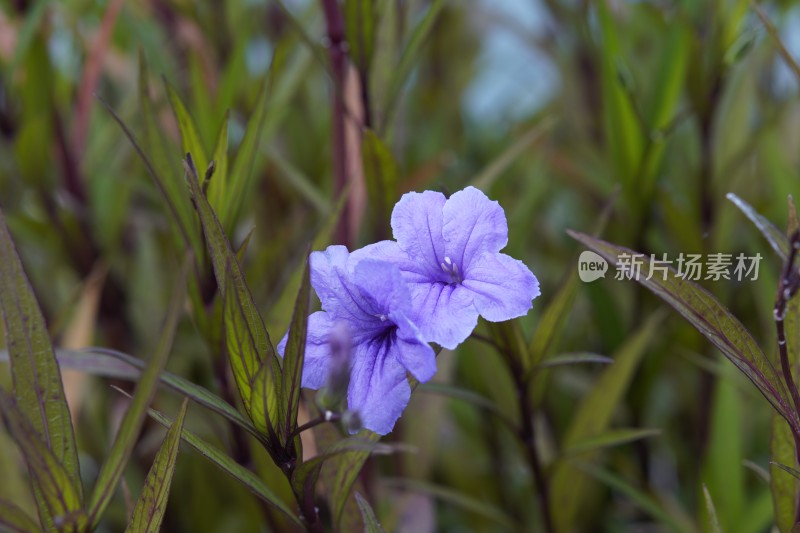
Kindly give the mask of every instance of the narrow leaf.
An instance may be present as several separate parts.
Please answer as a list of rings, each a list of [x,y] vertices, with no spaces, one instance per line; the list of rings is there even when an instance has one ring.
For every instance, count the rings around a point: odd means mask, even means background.
[[[789,406],[790,401],[782,380],[771,363],[762,352],[749,332],[716,298],[703,288],[692,282],[678,277],[676,271],[670,267],[665,280],[660,276],[653,276],[648,279],[644,276],[638,276],[636,280],[673,307],[716,347],[741,371],[753,382],[762,394],[785,419],[792,425],[795,430],[800,431],[800,424]],[[584,234],[568,231],[571,236],[602,256],[613,265],[617,265],[619,256],[626,254],[633,256],[637,252],[596,239]],[[642,272],[648,271],[650,263],[649,258],[638,254],[642,261]]]
[[[38,533],[42,531],[34,519],[28,516],[25,512],[12,502],[0,498],[0,530],[4,531],[8,531],[12,533]]]
[[[128,460],[136,443],[138,434],[146,417],[146,411],[155,393],[160,373],[163,369],[171,349],[174,336],[185,300],[187,275],[190,259],[186,258],[176,284],[176,289],[171,299],[169,308],[153,355],[145,368],[137,385],[130,405],[124,416],[108,457],[101,469],[88,506],[92,527],[96,526],[103,512],[113,496]]]
[[[374,512],[368,501],[359,493],[355,493],[355,497],[362,515],[365,533],[385,533],[385,531],[378,521]]]
[[[229,180],[228,145],[228,134],[229,112],[226,112],[217,139],[212,161],[214,162],[215,169],[207,190],[210,203],[216,210],[221,209],[225,201],[227,185]]]
[[[394,158],[388,147],[383,142],[372,130],[367,130],[363,133],[362,150],[362,161],[371,209],[375,212],[377,224],[384,226],[389,223],[392,207],[397,199],[398,168]]]
[[[341,523],[343,511],[351,490],[364,464],[370,455],[368,451],[359,450],[342,454],[332,459],[329,463],[334,473],[332,482],[328,483],[330,494],[330,503],[335,525]],[[363,430],[358,433],[357,437],[376,443],[381,437],[377,434],[368,430]]]
[[[296,524],[302,526],[302,522],[280,498],[254,473],[245,467],[239,464],[229,456],[186,429],[182,429],[181,438],[194,449],[213,464],[238,481],[261,500],[281,511]],[[149,409],[147,414],[165,427],[171,427],[173,422],[161,413],[153,409]]]
[[[297,419],[300,402],[301,381],[304,362],[310,301],[310,273],[308,260],[306,260],[300,290],[298,294],[284,355],[283,368],[281,408],[283,411],[282,442],[284,446],[288,445],[290,437],[298,427]],[[300,437],[294,438],[296,447],[300,447]],[[298,457],[302,457],[302,448],[297,448]]]
[[[513,519],[500,509],[488,503],[445,487],[434,485],[424,481],[404,478],[389,478],[381,481],[384,486],[416,492],[428,495],[466,511],[477,514],[511,530],[519,530]]]
[[[695,531],[694,525],[685,523],[677,518],[674,513],[667,509],[651,496],[616,474],[589,464],[578,464],[581,470],[612,489],[620,492],[643,511],[674,531],[678,532],[687,533]]]
[[[398,64],[394,70],[389,89],[385,108],[382,114],[385,119],[380,131],[386,131],[391,123],[391,117],[396,109],[396,105],[403,88],[406,83],[421,49],[445,4],[444,0],[433,0],[424,16],[412,31],[409,39],[403,51]]]
[[[550,118],[545,118],[533,127],[523,133],[491,162],[477,175],[471,180],[470,184],[482,190],[488,190],[505,171],[521,156],[527,152],[529,152],[544,139],[545,134],[549,132],[555,121]]]
[[[613,363],[613,359],[602,355],[591,353],[566,353],[552,356],[547,359],[535,367],[537,369],[580,364],[609,364]]]
[[[205,173],[209,163],[208,156],[196,127],[195,123],[177,92],[167,80],[165,76],[163,80],[169,100],[178,123],[179,129],[181,134],[183,153],[191,153],[201,173]]]
[[[544,310],[534,334],[531,339],[528,349],[530,360],[528,364],[529,369],[539,365],[546,355],[554,340],[562,329],[572,305],[578,287],[578,277],[572,272],[562,284],[551,301]]]
[[[283,178],[288,185],[292,188],[311,206],[315,208],[317,212],[324,216],[329,213],[331,208],[328,201],[325,196],[306,174],[283,156],[277,148],[272,146],[267,149],[267,154],[272,163],[277,167],[279,177]]]
[[[268,103],[271,91],[271,86],[282,58],[285,54],[284,49],[279,47],[276,51],[271,64],[269,73],[262,83],[257,102],[246,128],[243,140],[240,145],[229,174],[225,186],[225,195],[222,205],[218,207],[218,216],[225,228],[231,228],[237,217],[243,201],[252,181],[255,158],[264,132],[268,114]],[[200,167],[201,172],[204,167]]]
[[[202,226],[218,286],[222,293],[225,335],[225,344],[235,381],[248,414],[256,427],[265,434],[272,433],[276,427],[278,390],[280,386],[280,370],[271,340],[245,280],[234,251],[219,220],[201,189],[196,170],[189,156],[187,163],[187,178]]]
[[[720,523],[719,518],[710,493],[707,486],[703,483],[703,491],[707,514],[708,514],[709,528],[710,533],[722,533],[722,529]]]
[[[3,320],[6,344],[10,357],[15,399],[20,410],[43,442],[66,472],[66,477],[60,480],[68,485],[60,488],[63,492],[75,492],[80,507],[83,497],[75,439],[58,363],[55,357],[42,314],[7,227],[2,212],[0,212],[0,310]],[[42,516],[43,522],[48,525],[51,517]]]
[[[45,507],[39,513],[49,521],[45,522],[47,530],[57,528],[61,531],[82,531],[86,524],[86,515],[83,513],[81,495],[73,484],[69,473],[58,457],[50,449],[22,411],[12,396],[0,388],[0,411],[12,437],[24,455],[37,497],[37,503]]]
[[[506,424],[511,429],[516,431],[517,423],[510,419],[506,413],[502,411],[499,407],[486,397],[473,391],[444,384],[435,382],[421,383],[417,388],[420,392],[436,394],[463,401],[473,405],[494,415]]]
[[[613,364],[605,368],[590,392],[583,398],[571,420],[563,441],[563,448],[567,450],[589,439],[598,437],[605,433],[617,408],[629,386],[636,370],[664,315],[659,313],[650,317],[638,331],[624,344],[615,353]],[[555,516],[557,527],[564,530],[574,529],[577,520],[587,492],[587,486],[591,481],[574,467],[573,462],[560,461],[556,464],[551,483],[553,505],[560,510]],[[587,462],[594,456],[590,455],[586,458]]]
[[[769,463],[775,466],[779,469],[789,474],[800,481],[800,470],[788,466],[780,463],[774,462]]]
[[[631,87],[626,87],[621,80],[620,69],[622,62],[621,46],[618,37],[621,33],[615,26],[611,8],[605,2],[597,3],[598,20],[602,35],[602,44],[599,48],[600,56],[600,75],[603,110],[603,123],[610,154],[623,182],[631,191],[643,151],[643,140],[647,137],[642,132],[630,93]]]
[[[302,463],[293,473],[291,480],[293,490],[297,495],[314,494],[314,488],[322,466],[328,461],[351,452],[365,453],[369,456],[375,454],[387,455],[399,451],[414,451],[414,449],[400,444],[385,444],[379,443],[369,438],[362,438],[357,436],[340,440],[328,447],[325,451]]]
[[[126,531],[132,533],[159,533],[167,502],[181,440],[181,435],[188,406],[188,399],[184,399],[177,417],[171,426],[156,456],[149,472],[145,480],[144,487],[135,507],[129,524]]]
[[[375,5],[378,0],[345,0],[343,8],[346,30],[346,38],[350,52],[350,56],[360,72],[367,72],[371,62],[374,47],[375,33]]]
[[[631,429],[615,429],[599,435],[580,440],[566,448],[562,455],[569,457],[597,450],[604,448],[618,446],[646,438],[659,435],[662,432],[658,429]]]
[[[141,371],[146,365],[145,361],[124,353],[104,348],[88,348],[81,351],[58,349],[56,355],[61,367],[83,372],[97,376],[137,382],[141,375]],[[246,418],[233,406],[207,389],[180,376],[167,372],[162,372],[159,378],[161,384],[219,415],[250,433],[254,437],[263,441],[263,437],[251,422]],[[0,362],[8,360],[8,352],[0,349]]]
[[[753,207],[733,193],[728,193],[726,197],[740,209],[753,223],[759,230],[782,260],[785,261],[788,255],[789,247],[789,241],[785,234],[766,218],[758,213]]]

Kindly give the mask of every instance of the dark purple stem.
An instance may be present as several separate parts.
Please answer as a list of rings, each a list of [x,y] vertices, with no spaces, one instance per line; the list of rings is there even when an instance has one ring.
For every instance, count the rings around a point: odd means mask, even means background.
[[[344,20],[337,0],[321,0],[326,22],[329,54],[334,86],[332,94],[332,128],[334,191],[337,196],[344,193],[348,181],[347,176],[348,147],[345,131],[345,106],[343,96],[348,64]],[[336,228],[335,239],[338,243],[349,245],[350,226],[347,205],[345,205]]]
[[[787,347],[787,341],[785,333],[785,318],[788,302],[800,288],[800,274],[794,266],[794,262],[800,245],[800,232],[795,231],[790,240],[790,248],[779,284],[774,310],[774,316],[781,368],[784,380],[792,398],[795,418],[800,417],[800,395],[792,373],[792,368],[789,358]],[[792,431],[795,444],[795,457],[797,464],[800,464],[800,434],[794,427]],[[800,501],[795,501],[795,522],[800,522]]]

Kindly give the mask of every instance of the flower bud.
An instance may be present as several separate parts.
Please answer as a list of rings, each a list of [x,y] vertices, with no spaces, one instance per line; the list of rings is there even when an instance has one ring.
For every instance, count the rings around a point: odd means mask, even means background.
[[[330,349],[330,353],[328,377],[326,385],[322,388],[317,396],[317,403],[321,410],[339,412],[346,397],[350,379],[350,371],[352,348],[352,334],[346,323],[339,322],[331,330],[328,342]]]

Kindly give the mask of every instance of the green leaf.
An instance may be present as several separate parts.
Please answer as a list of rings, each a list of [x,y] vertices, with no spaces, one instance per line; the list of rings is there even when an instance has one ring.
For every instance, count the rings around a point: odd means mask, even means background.
[[[662,54],[654,83],[655,93],[645,117],[650,137],[647,143],[641,178],[643,182],[640,188],[648,198],[651,195],[665,151],[666,145],[663,141],[663,136],[672,125],[679,112],[678,108],[685,84],[691,49],[691,34],[685,24],[674,24],[669,29],[662,46]]]
[[[528,347],[529,360],[527,367],[532,369],[542,362],[553,342],[563,329],[568,314],[571,309],[577,291],[578,281],[577,275],[571,273],[559,288],[552,300],[544,310]]]
[[[787,466],[787,465],[775,462],[771,462],[770,464],[787,473],[800,481],[800,470],[792,467]]]
[[[218,287],[222,292],[225,339],[226,349],[236,383],[248,415],[260,432],[271,437],[275,431],[278,412],[277,400],[280,387],[280,367],[267,331],[234,252],[221,224],[201,189],[195,166],[187,154],[187,177],[204,233]]]
[[[207,190],[210,203],[214,209],[218,210],[222,208],[226,195],[226,189],[229,178],[228,175],[229,168],[228,157],[228,134],[229,112],[226,112],[217,139],[212,161],[215,163],[215,169]]]
[[[9,352],[16,403],[24,416],[68,475],[59,482],[67,483],[59,490],[76,494],[79,507],[84,503],[73,427],[64,392],[59,366],[54,354],[42,314],[7,227],[2,212],[0,212],[0,312],[3,318],[6,345]],[[43,522],[48,527],[51,523],[52,516],[41,515]],[[39,499],[40,509],[43,502]]]
[[[770,490],[773,504],[775,524],[782,533],[788,533],[792,532],[795,522],[798,491],[798,481],[788,473],[780,468],[775,464],[790,465],[795,469],[800,467],[797,463],[794,437],[788,424],[774,413],[771,420],[770,443]],[[800,298],[789,299],[785,321],[786,325],[787,349],[789,356],[789,360],[794,362],[795,380],[797,375],[797,366],[800,362]],[[797,212],[791,197],[789,197],[789,211],[787,227],[787,236],[796,230],[798,225]],[[787,252],[789,247],[788,240],[784,238]]]
[[[8,531],[12,533],[38,533],[42,531],[34,519],[28,516],[25,512],[12,502],[0,498],[0,530],[4,531]]]
[[[301,285],[301,280],[304,266],[299,263],[291,267],[293,273],[275,301],[270,303],[270,327],[282,331],[289,328],[289,317]],[[321,223],[312,243],[311,250],[318,250],[325,249],[332,241],[334,231],[343,212],[344,206],[348,197],[347,193],[343,192],[330,213]],[[308,256],[301,257],[304,263]]]
[[[663,314],[657,313],[650,317],[628,341],[620,347],[613,358],[615,363],[605,369],[591,390],[581,401],[570,422],[563,440],[563,449],[568,450],[590,439],[599,438],[605,433],[613,415],[629,386],[635,372],[663,318]],[[559,530],[572,530],[584,500],[589,480],[578,471],[573,462],[559,461],[554,469],[551,484],[553,508],[560,511],[555,514],[556,524]],[[589,461],[594,456],[590,456],[585,460]]]
[[[369,503],[360,493],[356,492],[355,494],[355,498],[358,504],[361,513],[365,528],[365,533],[385,533],[385,531],[378,521],[376,516],[372,508]]]
[[[706,510],[708,517],[709,529],[710,533],[722,533],[722,529],[719,520],[719,518],[710,493],[707,486],[703,483],[703,491]]]
[[[789,248],[789,241],[785,234],[773,224],[765,217],[759,214],[753,207],[733,193],[728,193],[726,197],[740,209],[753,223],[758,228],[781,259],[784,262],[788,256]]]
[[[483,169],[479,174],[472,178],[470,184],[477,188],[488,191],[489,189],[504,172],[523,154],[531,152],[535,146],[539,144],[555,123],[555,119],[545,118],[528,130],[523,133],[512,143]]]
[[[278,400],[281,396],[282,382],[282,371],[266,329],[257,310],[248,287],[244,283],[243,277],[238,278],[242,282],[237,282],[237,275],[233,273],[235,266],[228,269],[223,307],[225,340],[226,351],[233,370],[235,380],[248,415],[259,431],[271,440],[278,437],[274,432],[280,428],[279,421],[280,406]]]
[[[362,151],[362,161],[370,206],[376,215],[376,223],[384,226],[388,224],[393,206],[397,199],[398,168],[393,155],[380,138],[371,130],[367,129],[363,132]]]
[[[154,353],[144,370],[137,384],[129,407],[123,418],[117,434],[108,456],[100,471],[88,506],[91,525],[96,526],[115,492],[128,460],[136,443],[139,432],[146,417],[147,408],[155,394],[159,378],[171,350],[173,339],[185,301],[187,275],[190,259],[186,258],[177,281],[175,292],[172,297]]]
[[[513,519],[500,509],[488,503],[451,489],[429,483],[424,481],[404,478],[386,478],[382,480],[382,485],[393,488],[408,490],[431,496],[439,500],[464,510],[484,517],[504,527],[515,531],[520,529]]]
[[[381,454],[387,455],[397,451],[412,451],[400,444],[391,445],[379,443],[368,437],[355,436],[337,441],[316,456],[300,464],[292,474],[291,481],[294,492],[300,497],[309,494],[314,494],[314,488],[322,466],[330,460],[351,452],[362,452],[368,455]]]
[[[658,435],[662,432],[658,429],[643,429],[628,428],[624,429],[616,429],[605,432],[599,435],[580,440],[571,445],[564,450],[563,455],[569,457],[597,450],[604,448],[617,446]]]
[[[197,257],[202,257],[201,253],[203,249],[198,227],[193,215],[191,205],[185,193],[185,187],[175,166],[170,164],[170,158],[165,148],[166,144],[148,93],[148,85],[149,75],[144,54],[140,54],[139,83],[139,100],[145,125],[145,140],[149,153],[154,157],[152,161],[142,148],[133,133],[111,107],[102,98],[100,101],[126,136],[144,165],[167,205],[176,228],[186,245],[190,246]]]
[[[27,6],[25,14],[24,21],[16,33],[17,37],[14,49],[14,54],[10,64],[8,72],[15,72],[25,58],[33,40],[37,35],[38,30],[47,11],[47,7],[51,4],[51,0],[38,0],[31,6]]]
[[[548,358],[533,369],[549,368],[561,366],[569,366],[579,364],[613,364],[613,359],[599,354],[589,353],[566,353],[554,355]]]
[[[376,17],[375,8],[376,0],[345,0],[343,8],[346,30],[346,38],[351,58],[360,72],[367,72],[371,62],[374,48],[375,34],[375,21]]]
[[[37,503],[45,509],[40,508],[40,513],[47,529],[71,532],[83,531],[88,520],[82,508],[82,497],[73,483],[68,472],[62,462],[51,450],[42,439],[39,432],[33,426],[12,396],[0,388],[0,411],[12,437],[19,447],[25,458],[37,498]]]
[[[329,485],[330,495],[330,503],[335,525],[341,522],[344,508],[351,490],[364,464],[370,455],[369,451],[358,450],[345,453],[331,459],[329,463],[334,472],[332,481]],[[372,442],[376,442],[381,438],[377,434],[368,430],[363,430],[356,434],[358,438]]]
[[[141,371],[146,365],[145,361],[124,353],[104,348],[88,348],[80,351],[75,351],[60,349],[56,350],[56,356],[61,368],[74,370],[98,376],[137,382],[141,375]],[[253,424],[234,407],[207,389],[180,376],[167,372],[162,372],[159,378],[161,384],[217,414],[246,431],[264,443],[263,437]],[[6,361],[8,357],[7,351],[0,350],[0,362]]]
[[[385,119],[379,131],[388,131],[400,95],[417,59],[422,46],[433,28],[435,22],[445,4],[444,0],[433,0],[424,16],[414,28],[403,51],[398,64],[393,71],[386,104],[382,115]]]
[[[372,63],[369,70],[369,77],[367,84],[370,94],[372,108],[370,112],[373,119],[373,124],[378,126],[377,131],[384,135],[388,134],[388,117],[384,114],[388,111],[391,114],[387,104],[398,58],[400,45],[400,26],[399,21],[400,15],[396,2],[389,0],[377,0],[376,11],[376,29],[375,44]]]
[[[677,532],[688,533],[696,531],[694,525],[678,519],[680,515],[676,513],[674,509],[665,509],[663,505],[642,490],[636,487],[616,474],[590,464],[581,463],[577,466],[584,472],[610,488],[620,492],[639,508],[666,526]]]
[[[188,406],[188,399],[185,398],[177,417],[170,427],[168,432],[157,454],[145,480],[142,492],[136,504],[126,531],[132,533],[159,533],[167,503],[181,440],[181,435]]]
[[[772,405],[796,430],[800,432],[800,425],[790,406],[791,402],[782,381],[772,364],[765,356],[747,329],[717,300],[706,290],[693,282],[679,278],[674,269],[670,268],[665,280],[660,276],[652,276],[649,280],[640,275],[636,280],[673,307],[677,311],[732,362],[759,390]],[[568,231],[569,235],[595,251],[613,265],[617,265],[620,254],[637,254],[631,250],[608,243],[577,232]],[[648,271],[650,262],[648,257],[642,257],[642,271]]]
[[[615,26],[610,7],[604,2],[596,3],[599,24],[602,34],[602,42],[599,48],[601,59],[601,84],[603,107],[603,123],[605,127],[605,137],[612,158],[623,183],[631,187],[638,169],[643,150],[643,135],[630,94],[631,88],[623,86],[620,80],[621,48],[618,38],[619,31]]]
[[[417,390],[424,393],[432,393],[459,400],[469,403],[492,414],[505,423],[510,428],[516,432],[518,424],[510,419],[507,414],[503,411],[494,403],[483,395],[470,390],[456,387],[441,383],[433,382],[419,384]]]
[[[182,149],[183,153],[191,153],[198,168],[201,174],[204,174],[209,164],[209,159],[201,139],[194,121],[177,92],[167,80],[164,76],[163,80],[166,91],[180,130],[182,142]]]
[[[239,464],[233,459],[188,430],[182,429],[181,438],[194,449],[213,464],[238,481],[261,500],[281,511],[296,524],[302,526],[302,522],[291,510],[272,490],[269,486],[254,473],[245,467]],[[171,427],[173,422],[161,413],[153,409],[149,409],[147,414],[159,423],[166,427]]]
[[[267,154],[269,158],[275,165],[279,171],[278,176],[284,179],[286,183],[305,199],[309,205],[315,208],[318,213],[325,215],[329,213],[331,208],[328,201],[323,194],[307,175],[284,157],[276,147],[270,146]]]
[[[255,183],[255,162],[261,143],[272,135],[290,107],[289,101],[296,96],[297,87],[310,64],[311,55],[306,48],[299,49],[290,56],[289,52],[294,49],[290,46],[279,45],[276,50],[268,73],[261,87],[255,108],[248,123],[229,175],[223,207],[217,213],[225,228],[231,229],[237,219],[243,203]]]
[[[282,393],[280,405],[283,412],[282,437],[282,444],[285,446],[289,445],[289,441],[294,439],[294,447],[298,457],[302,459],[302,449],[299,435],[292,439],[291,436],[298,427],[297,420],[300,401],[301,381],[305,354],[310,302],[310,272],[309,261],[306,259],[300,290],[297,297],[288,339],[285,349],[283,362]]]

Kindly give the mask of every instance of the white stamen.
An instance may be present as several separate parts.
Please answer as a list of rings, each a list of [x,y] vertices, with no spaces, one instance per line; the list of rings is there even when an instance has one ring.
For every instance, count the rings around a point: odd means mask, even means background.
[[[450,273],[450,269],[448,269],[448,268],[444,263],[440,263],[440,265],[442,269],[445,273]]]
[[[450,258],[448,257],[450,256],[445,256],[444,260],[449,266],[452,263]]]

